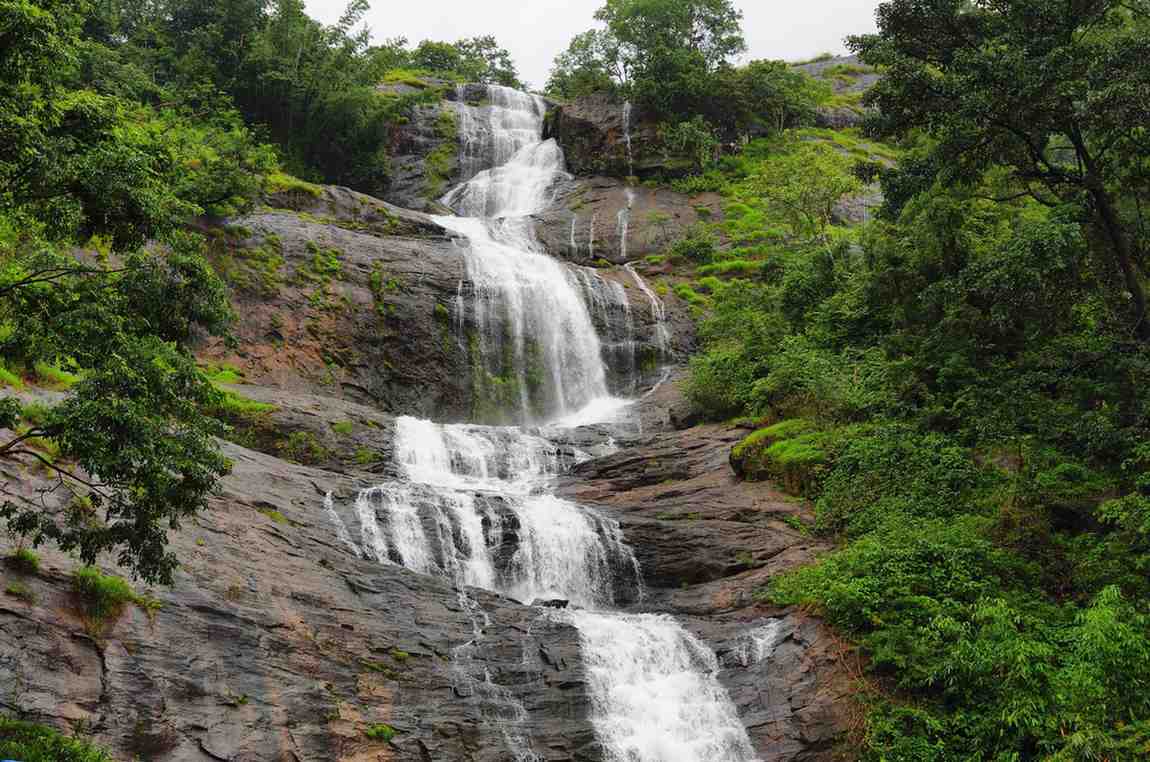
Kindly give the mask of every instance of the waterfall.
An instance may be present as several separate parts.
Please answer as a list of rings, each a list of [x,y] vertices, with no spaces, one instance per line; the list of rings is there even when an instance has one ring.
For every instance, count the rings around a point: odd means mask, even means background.
[[[524,602],[561,598],[582,606],[601,607],[638,598],[640,586],[638,566],[632,551],[625,543],[618,522],[545,492],[547,481],[587,455],[576,450],[563,451],[549,441],[514,428],[438,424],[404,416],[396,421],[395,457],[405,479],[364,489],[355,500],[363,547],[377,561],[398,564],[417,572],[445,577],[456,584],[494,590]]]
[[[572,604],[566,611],[539,610],[577,628],[592,696],[594,727],[610,761],[621,762],[746,762],[754,756],[733,705],[718,682],[716,655],[668,615],[612,613],[612,609],[643,601],[641,568],[615,519],[554,495],[553,480],[592,455],[565,442],[575,441],[597,453],[614,445],[605,433],[593,445],[563,434],[565,429],[616,419],[629,401],[611,395],[612,387],[637,393],[636,343],[630,303],[624,286],[593,269],[566,265],[543,253],[529,218],[546,207],[557,181],[565,176],[563,154],[554,141],[541,139],[545,103],[538,97],[491,85],[477,106],[469,88],[458,91],[461,169],[466,181],[451,189],[441,201],[459,215],[436,218],[455,237],[465,262],[465,277],[456,290],[453,321],[462,346],[470,352],[475,396],[489,395],[518,423],[546,421],[544,428],[437,423],[404,416],[394,421],[394,479],[359,491],[346,524],[329,492],[323,504],[339,541],[355,555],[444,579],[454,586],[471,627],[471,638],[452,649],[452,685],[457,695],[473,702],[516,762],[539,762],[527,730],[528,712],[510,690],[494,681],[481,654],[489,617],[468,589],[483,588],[525,603],[562,599]],[[630,265],[626,270],[650,302],[661,352],[668,344],[662,303]],[[758,659],[774,638],[751,634],[743,661]],[[618,220],[625,251],[632,194],[628,188],[628,203]],[[587,250],[593,258],[596,215],[591,216]],[[630,162],[629,104],[624,111]],[[577,219],[572,217],[571,246],[574,251]]]
[[[488,146],[493,164],[450,190],[441,201],[460,215],[435,218],[443,227],[457,234],[464,253],[469,293],[474,294],[470,305],[460,305],[458,313],[476,329],[475,344],[482,367],[474,393],[498,406],[514,403],[513,419],[527,421],[567,416],[598,400],[610,397],[602,348],[581,291],[580,276],[568,266],[546,255],[536,240],[529,216],[546,208],[557,181],[565,177],[563,153],[554,140],[540,140],[545,107],[541,98],[494,86],[485,119],[461,121],[461,144],[469,154],[478,145]],[[602,295],[626,301],[626,294],[607,293]]]
[[[662,301],[652,290],[630,263],[627,263],[624,268],[648,300],[652,316],[655,323],[655,335],[657,347],[660,354],[660,360],[668,355],[670,343],[670,336],[666,321],[665,305]]]
[[[720,759],[724,762],[748,762],[755,757],[746,732],[716,675],[720,667],[714,654],[670,617],[663,615],[623,615],[575,611],[567,615],[579,631],[593,699],[593,722],[609,762],[701,762]]]
[[[617,229],[619,233],[620,243],[621,259],[626,263],[627,257],[627,239],[629,226],[630,214],[634,201],[634,191],[629,187],[625,188],[626,205],[620,209],[617,215]]]
[[[623,103],[622,110],[622,114],[623,128],[628,166],[628,176],[633,178],[634,174],[631,134],[630,127],[632,109],[632,103],[628,100]]]

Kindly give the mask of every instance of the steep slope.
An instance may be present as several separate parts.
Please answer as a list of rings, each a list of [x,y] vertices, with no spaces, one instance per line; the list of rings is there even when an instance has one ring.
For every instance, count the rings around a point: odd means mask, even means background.
[[[38,573],[4,570],[5,585],[19,580],[29,594],[0,596],[1,709],[95,736],[122,757],[171,760],[601,760],[681,748],[688,759],[828,760],[849,719],[848,678],[830,636],[817,621],[760,604],[753,594],[771,577],[822,550],[801,531],[805,510],[764,485],[738,482],[727,462],[738,428],[712,426],[673,430],[691,419],[672,372],[694,341],[683,303],[657,296],[634,268],[587,268],[554,262],[515,221],[433,218],[338,188],[302,187],[270,199],[269,208],[233,224],[217,237],[216,265],[235,285],[239,343],[203,346],[203,359],[235,368],[245,381],[233,390],[274,407],[245,433],[253,449],[224,445],[235,466],[209,511],[171,537],[184,566],[171,589],[145,590],[161,607],[129,607],[102,623],[83,618],[70,581],[74,560],[46,550]],[[514,159],[479,170],[469,188],[444,200],[459,203],[480,190],[508,204],[521,171],[561,173],[554,158],[534,163],[516,149]],[[8,498],[66,511],[70,502],[44,473],[7,466],[1,489]],[[582,326],[591,354],[539,342],[547,326]],[[534,344],[561,351],[542,379],[515,352]],[[534,199],[518,219],[534,220],[553,212]],[[518,426],[479,426],[492,408]],[[317,444],[304,459],[289,443],[295,434]],[[495,91],[499,97],[539,115],[538,104]],[[506,255],[511,269],[490,270]]]

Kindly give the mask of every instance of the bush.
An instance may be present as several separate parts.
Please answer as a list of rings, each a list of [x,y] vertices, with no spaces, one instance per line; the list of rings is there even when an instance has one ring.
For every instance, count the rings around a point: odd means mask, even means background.
[[[136,593],[127,581],[117,576],[104,574],[94,567],[86,566],[73,572],[73,589],[77,597],[86,628],[95,636],[102,632],[105,625],[115,621],[120,615],[127,604],[134,603],[151,616],[159,606],[159,602]]]
[[[855,537],[877,528],[894,517],[917,517],[925,519],[946,519],[975,510],[980,498],[988,497],[1002,479],[976,464],[970,451],[942,435],[918,433],[906,426],[888,425],[864,430],[856,429],[851,437],[845,438],[836,452],[834,467],[824,479],[816,510],[819,529],[830,532],[845,532]]]
[[[394,738],[397,732],[392,726],[381,723],[371,725],[364,731],[364,735],[369,739],[374,740],[388,742]]]
[[[790,494],[812,496],[818,493],[822,476],[827,466],[834,437],[832,433],[819,430],[813,422],[793,418],[756,431],[735,446],[731,452],[731,462],[736,472],[751,481],[769,479],[777,481]]]
[[[112,762],[112,757],[106,752],[80,740],[66,737],[55,729],[41,725],[0,717],[0,758],[16,760],[20,762]]]
[[[19,573],[24,574],[36,574],[39,570],[40,562],[38,554],[34,551],[28,548],[20,547],[10,556],[6,560],[7,565]]]
[[[716,238],[704,224],[696,224],[687,231],[685,237],[675,242],[668,251],[669,257],[682,259],[699,264],[708,264],[714,256],[717,246]]]

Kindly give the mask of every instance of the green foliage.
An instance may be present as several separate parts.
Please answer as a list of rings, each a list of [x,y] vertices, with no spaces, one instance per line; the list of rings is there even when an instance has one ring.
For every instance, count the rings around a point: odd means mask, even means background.
[[[221,332],[232,315],[223,287],[197,252],[195,240],[176,235],[170,250],[127,254],[118,269],[84,264],[43,244],[27,253],[8,253],[0,262],[0,314],[14,329],[0,345],[0,354],[33,368],[66,356],[85,371],[66,399],[30,429],[0,446],[0,457],[38,463],[89,495],[93,511],[44,512],[36,505],[5,501],[0,510],[11,531],[36,543],[50,540],[92,564],[101,552],[116,550],[119,562],[149,580],[169,580],[176,561],[166,550],[166,530],[178,528],[181,519],[202,509],[218,478],[229,468],[212,439],[219,430],[199,411],[215,394],[181,346],[197,331]]]
[[[70,738],[49,727],[0,717],[0,757],[28,762],[112,762],[112,757],[106,752],[81,740]]]
[[[776,580],[767,594],[776,603],[810,606],[852,639],[866,656],[871,687],[859,755],[870,760],[1138,759],[1150,749],[1150,711],[1142,687],[1150,677],[1150,448],[1150,407],[1141,391],[1150,381],[1150,354],[1137,333],[1136,300],[1116,253],[1125,237],[1135,271],[1143,272],[1145,244],[1138,208],[1144,200],[1146,146],[1131,144],[1131,123],[1072,109],[1071,102],[1108,102],[1125,115],[1143,108],[1128,98],[1143,75],[1122,62],[1105,77],[1089,74],[1118,49],[1141,50],[1149,27],[1113,4],[1073,7],[1044,2],[1000,8],[894,0],[880,6],[879,35],[863,42],[869,63],[883,64],[877,125],[902,140],[896,150],[853,131],[800,130],[747,144],[738,154],[721,158],[702,179],[724,196],[723,245],[694,273],[708,301],[687,390],[696,405],[717,419],[739,416],[784,422],[755,432],[732,450],[732,464],[747,478],[770,478],[811,499],[817,531],[840,546],[817,564]],[[853,229],[835,225],[834,204],[877,176],[887,199],[879,219]],[[1088,156],[1095,160],[1102,187],[1082,188]],[[1066,33],[1076,13],[1092,17],[1091,34]],[[1128,152],[1123,162],[1103,148],[1108,139]],[[1119,230],[1105,230],[1109,198]]]
[[[329,452],[313,433],[305,431],[295,431],[277,445],[281,457],[291,461],[307,465],[320,462],[329,456]]]
[[[720,141],[752,134],[764,134],[813,122],[816,106],[831,97],[830,88],[778,61],[757,60],[736,68],[729,61],[745,48],[740,26],[741,14],[729,0],[607,0],[595,16],[607,26],[575,35],[567,49],[556,57],[547,86],[548,94],[568,99],[600,91],[636,102],[645,117],[665,123],[663,144],[689,159],[696,172],[705,169],[713,160]]]
[[[731,452],[731,462],[739,474],[749,480],[771,479],[777,481],[791,494],[813,496],[820,491],[822,477],[830,458],[830,451],[834,448],[835,436],[830,432],[821,431],[812,422],[801,419],[790,419],[755,431],[735,446]]]
[[[518,78],[515,66],[509,53],[501,47],[493,36],[487,35],[464,39],[449,43],[424,40],[410,53],[410,64],[416,68],[436,75],[468,82],[478,82],[496,84],[521,89],[525,88]]]
[[[14,581],[7,584],[4,590],[5,594],[10,595],[31,604],[36,602],[36,598],[35,594],[25,583],[18,581]]]
[[[19,390],[24,389],[24,382],[20,375],[10,370],[0,363],[0,384]]]
[[[351,435],[354,430],[354,422],[349,420],[350,421],[342,421],[336,422],[331,425],[333,432],[342,435]]]
[[[872,127],[893,136],[920,131],[929,135],[926,166],[945,184],[976,183],[992,173],[1003,179],[993,198],[1029,197],[1047,206],[1068,205],[1092,231],[1090,252],[1106,286],[1100,289],[1113,315],[1144,341],[1150,338],[1145,292],[1144,227],[1140,210],[1147,197],[1144,126],[1150,118],[1150,102],[1144,96],[1150,75],[1139,62],[1150,49],[1146,9],[1108,0],[1082,4],[1043,0],[1001,7],[949,2],[925,6],[915,0],[890,0],[878,8],[878,33],[851,38],[850,44],[866,63],[884,67],[884,75],[867,99],[879,108]],[[1087,111],[1076,104],[1092,103]]]
[[[371,740],[389,742],[394,738],[397,732],[392,726],[381,723],[377,723],[367,727],[364,732],[365,737]]]
[[[5,563],[11,568],[21,574],[36,574],[39,570],[40,562],[38,554],[31,549],[23,547],[19,547],[12,555],[5,559]]]
[[[103,631],[104,627],[117,619],[126,605],[130,603],[137,605],[151,616],[160,606],[159,602],[136,593],[125,579],[112,575],[105,575],[94,567],[88,566],[74,570],[72,577],[73,589],[87,627],[92,634],[97,635]]]
[[[80,376],[63,369],[57,365],[38,360],[34,365],[37,385],[54,389],[67,389],[73,386],[80,380]]]

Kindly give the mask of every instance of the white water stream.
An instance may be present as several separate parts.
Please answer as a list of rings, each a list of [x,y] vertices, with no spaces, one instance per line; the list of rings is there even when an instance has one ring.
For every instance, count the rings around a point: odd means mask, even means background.
[[[529,216],[545,209],[556,182],[565,177],[562,150],[552,141],[541,140],[544,103],[538,98],[494,85],[482,106],[459,104],[464,173],[471,178],[452,189],[442,201],[461,216],[440,216],[437,221],[456,235],[466,263],[466,279],[457,290],[455,325],[479,370],[515,392],[508,412],[521,423],[547,423],[543,429],[436,423],[403,416],[395,422],[394,459],[401,478],[363,490],[355,502],[356,538],[327,499],[325,505],[340,543],[363,556],[452,581],[473,623],[474,637],[453,652],[458,693],[477,697],[516,761],[540,759],[524,730],[527,714],[510,692],[493,683],[476,653],[487,618],[466,588],[490,589],[524,603],[563,598],[572,607],[552,615],[578,628],[594,706],[592,721],[607,759],[616,762],[747,762],[754,754],[735,709],[716,677],[719,667],[714,654],[669,616],[613,613],[613,608],[638,602],[642,598],[641,572],[616,520],[552,494],[550,480],[591,455],[568,444],[564,429],[615,419],[630,402],[611,392],[611,374],[638,377],[632,315],[625,287],[591,269],[568,266],[545,254],[535,239]],[[650,303],[660,353],[668,350],[662,303],[632,268],[627,271]],[[595,217],[587,245],[593,250]],[[635,395],[636,380],[625,391]]]

